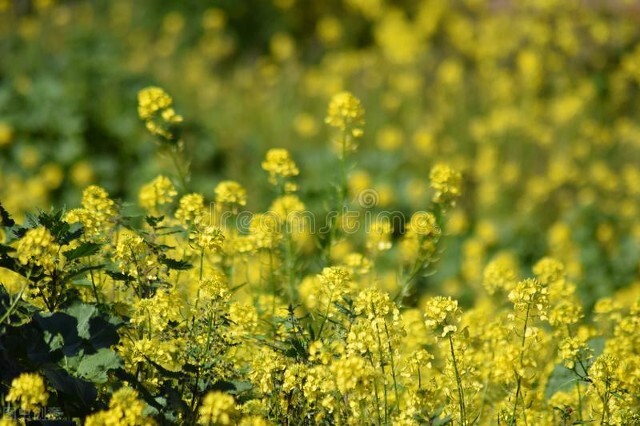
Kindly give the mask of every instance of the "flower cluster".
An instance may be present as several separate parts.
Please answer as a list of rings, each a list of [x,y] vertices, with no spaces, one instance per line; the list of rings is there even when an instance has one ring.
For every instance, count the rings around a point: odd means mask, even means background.
[[[294,177],[299,174],[299,170],[291,157],[290,153],[285,149],[275,148],[268,151],[265,159],[262,163],[262,168],[269,173],[269,182],[274,185],[277,185],[280,179],[284,179]]]
[[[358,138],[363,135],[364,115],[364,110],[359,99],[349,92],[340,92],[332,97],[328,107],[327,116],[325,120],[327,124],[344,132],[349,131],[354,138]]]
[[[245,206],[247,200],[246,191],[238,182],[232,181],[222,181],[214,188],[215,196],[215,200],[217,203],[231,205]]]
[[[470,208],[491,205],[496,192],[489,182],[469,181],[480,187],[469,207],[453,208],[461,193],[461,172],[441,162],[431,169],[432,204],[428,204],[429,181],[409,182],[401,195],[365,171],[352,172],[344,157],[335,160],[342,181],[326,190],[297,191],[292,179],[301,173],[288,150],[271,149],[262,164],[274,191],[251,195],[257,205],[269,206],[241,226],[240,206],[247,206],[247,190],[236,181],[223,180],[207,192],[179,191],[162,175],[140,188],[137,207],[112,200],[104,189],[92,185],[84,191],[81,209],[33,218],[23,227],[9,224],[3,229],[0,265],[7,266],[17,283],[56,283],[55,293],[32,294],[3,285],[0,342],[2,356],[12,356],[8,343],[33,339],[33,349],[13,357],[11,367],[29,372],[42,357],[47,380],[26,372],[12,383],[6,400],[32,410],[52,399],[69,402],[67,382],[89,389],[83,395],[91,399],[81,416],[87,425],[130,424],[418,424],[571,423],[634,424],[640,404],[640,305],[637,284],[625,287],[590,306],[583,302],[586,267],[565,224],[558,224],[546,236],[531,225],[539,240],[536,246],[521,245],[505,251],[502,240],[517,239],[521,233],[484,217],[467,217]],[[348,214],[332,215],[322,236],[294,226],[308,212],[356,204],[346,196],[355,188],[379,186],[377,203],[360,208],[370,214],[393,204],[405,192],[419,194],[418,212],[408,202],[400,208],[413,214],[397,224],[379,216],[351,234]],[[342,92],[330,102],[327,124],[339,130],[344,154],[362,134],[363,109],[357,98]],[[175,124],[169,96],[151,88],[141,96],[140,116],[153,124]],[[595,212],[596,232],[579,234],[578,238],[592,238],[593,253],[617,253],[610,244],[616,232]],[[430,140],[450,124],[446,121],[427,123],[414,142],[438,158]],[[387,151],[403,146],[404,130],[384,125],[376,142]],[[406,17],[389,12],[377,37],[392,33],[411,34]],[[453,90],[466,71],[462,64],[447,63],[439,70],[440,83]],[[496,132],[521,117],[495,117],[471,127],[470,132]],[[471,174],[491,163],[497,154],[487,153],[473,166],[451,155],[450,161]],[[394,65],[412,60],[408,42],[399,53],[386,52]],[[286,37],[273,40],[283,66],[288,56]],[[65,294],[44,313],[37,297]],[[411,92],[413,77],[403,74],[392,84]],[[212,31],[225,20],[207,13],[205,26]],[[390,112],[400,108],[390,93],[381,109]],[[166,18],[167,28],[180,28],[179,17]],[[464,51],[466,32],[459,29],[456,40]],[[350,1],[349,8],[376,13],[357,2]],[[530,68],[532,59],[524,54],[517,64]],[[574,104],[567,100],[557,108],[559,115]],[[455,251],[455,260],[440,262],[448,251]],[[440,241],[445,238],[453,249],[444,251]],[[506,170],[506,178],[517,180],[517,172]],[[637,265],[629,260],[631,281]],[[610,177],[599,169],[604,186]]]
[[[70,223],[82,223],[85,234],[91,238],[99,240],[104,238],[109,235],[112,230],[118,214],[118,209],[115,202],[109,196],[106,190],[96,185],[88,186],[83,192],[82,199],[82,208],[69,210],[65,216],[65,220]]]
[[[11,386],[5,400],[10,403],[17,403],[21,410],[30,411],[46,406],[49,396],[44,380],[39,374],[33,373],[24,373],[11,381]]]
[[[154,420],[150,418],[144,413],[146,406],[139,398],[138,393],[134,390],[125,386],[114,392],[109,403],[109,410],[101,411],[86,418],[86,425],[91,426],[106,426],[115,424],[125,426],[151,426],[157,424]]]
[[[328,125],[340,131],[340,136],[334,140],[334,144],[340,157],[345,157],[347,153],[354,152],[357,148],[357,140],[363,136],[364,132],[363,128],[364,124],[364,110],[359,99],[349,92],[344,91],[337,94],[332,97],[328,107],[327,115],[325,121]]]
[[[41,226],[28,230],[18,242],[16,246],[16,254],[19,261],[24,265],[30,265],[39,266],[50,272],[62,265],[64,259],[61,255],[60,251],[61,247],[56,241],[50,231],[43,226]]]
[[[433,198],[433,201],[443,205],[454,204],[456,199],[461,195],[461,176],[459,172],[447,165],[442,163],[438,163],[430,170],[430,185],[435,191]]]
[[[167,141],[172,141],[175,137],[172,131],[172,127],[183,121],[182,116],[178,115],[172,107],[173,99],[162,89],[158,87],[148,87],[138,92],[138,112],[139,116],[144,122],[149,132]]]
[[[157,176],[154,180],[141,187],[138,198],[140,207],[142,207],[152,214],[158,214],[161,207],[172,203],[177,192],[170,179],[164,176]]]

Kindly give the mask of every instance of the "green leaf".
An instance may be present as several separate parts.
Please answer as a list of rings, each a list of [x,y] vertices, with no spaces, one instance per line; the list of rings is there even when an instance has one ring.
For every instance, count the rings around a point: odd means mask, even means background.
[[[78,366],[77,373],[80,377],[94,383],[105,383],[108,379],[108,371],[122,367],[122,362],[115,352],[107,348],[102,348],[93,354],[83,356]]]
[[[2,226],[11,227],[15,225],[15,221],[13,220],[8,212],[2,205],[2,203],[0,203],[0,225]]]
[[[87,340],[91,338],[90,329],[90,320],[97,312],[96,306],[80,303],[76,303],[67,309],[66,313],[76,318],[77,320],[77,327],[78,335],[83,338]]]
[[[574,372],[566,367],[562,364],[556,364],[547,381],[545,392],[546,399],[548,399],[556,393],[560,391],[568,391],[575,386],[575,382],[579,380],[579,379]]]
[[[159,262],[166,266],[170,269],[175,270],[187,270],[192,268],[192,266],[189,262],[177,260],[166,257],[159,257]]]
[[[97,270],[101,269],[106,265],[102,264],[96,264],[98,265],[93,265],[80,268],[76,270],[70,271],[67,276],[68,279],[73,279],[79,275],[84,274],[92,270]]]
[[[68,261],[71,261],[77,259],[95,254],[99,251],[101,246],[95,243],[88,242],[82,244],[76,248],[72,250],[65,252],[64,255]]]
[[[130,275],[116,271],[106,270],[106,274],[110,276],[113,279],[117,281],[123,281],[128,282],[135,281],[135,278]]]
[[[164,220],[164,216],[147,216],[146,215],[145,220],[149,226],[153,227],[151,228],[156,228],[161,221]]]

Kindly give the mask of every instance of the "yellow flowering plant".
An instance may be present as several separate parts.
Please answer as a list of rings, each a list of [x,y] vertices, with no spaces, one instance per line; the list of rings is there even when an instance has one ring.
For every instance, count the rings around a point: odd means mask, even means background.
[[[489,220],[477,224],[478,233],[457,248],[468,288],[456,290],[458,276],[445,269],[450,285],[437,286],[432,279],[447,244],[465,227],[453,220],[460,204],[465,204],[463,176],[452,164],[439,161],[422,177],[424,190],[418,208],[382,211],[394,201],[381,190],[352,194],[357,141],[364,141],[364,107],[350,92],[341,92],[330,100],[326,121],[342,149],[331,157],[337,172],[322,194],[322,209],[308,210],[314,195],[295,182],[306,173],[291,150],[270,148],[259,166],[267,173],[264,187],[275,189],[261,210],[252,204],[256,194],[227,177],[204,193],[187,189],[188,161],[174,163],[181,186],[164,174],[141,186],[136,207],[113,199],[105,189],[93,184],[84,190],[80,208],[31,216],[20,226],[1,208],[3,233],[0,266],[13,274],[17,287],[0,282],[0,354],[10,367],[0,375],[0,393],[13,414],[51,404],[89,425],[136,424],[368,424],[570,424],[633,424],[640,404],[638,393],[640,305],[621,292],[596,304],[596,323],[590,322],[589,306],[581,300],[568,263],[551,254],[521,267],[516,254],[492,250],[501,236]],[[171,98],[160,88],[141,91],[139,113],[149,131],[166,142],[177,142],[180,117],[173,111]],[[572,252],[561,225],[552,238],[564,254]],[[452,65],[441,74],[444,82],[455,83],[456,65]],[[603,226],[599,237],[606,241],[612,232]]]

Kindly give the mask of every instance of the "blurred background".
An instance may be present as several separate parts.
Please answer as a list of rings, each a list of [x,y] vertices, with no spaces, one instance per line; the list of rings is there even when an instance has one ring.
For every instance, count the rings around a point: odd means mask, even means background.
[[[498,256],[512,256],[526,270],[543,255],[552,255],[566,263],[570,277],[578,283],[587,307],[598,297],[639,286],[640,230],[640,129],[638,101],[640,77],[640,3],[635,1],[519,0],[229,0],[207,1],[125,0],[66,1],[60,0],[0,0],[0,201],[18,219],[34,209],[77,205],[83,187],[98,183],[119,200],[135,202],[139,188],[160,173],[171,174],[171,165],[155,154],[158,148],[137,116],[137,91],[149,85],[159,85],[173,96],[176,111],[186,117],[183,136],[192,171],[191,189],[213,199],[213,187],[223,179],[235,179],[248,188],[250,210],[265,210],[273,196],[260,163],[269,147],[288,147],[301,168],[301,196],[313,206],[329,192],[337,160],[330,147],[330,134],[323,121],[330,96],[345,89],[362,99],[366,112],[365,134],[349,176],[353,196],[370,187],[378,192],[378,209],[411,212],[429,206],[428,171],[435,162],[447,162],[463,171],[466,191],[450,218],[444,252],[434,282],[444,293],[463,297],[480,284],[485,264]]]

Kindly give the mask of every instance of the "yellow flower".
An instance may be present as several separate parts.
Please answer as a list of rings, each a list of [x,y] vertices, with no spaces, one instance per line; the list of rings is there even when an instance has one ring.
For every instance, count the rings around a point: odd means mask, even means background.
[[[108,426],[112,425],[125,426],[151,426],[157,423],[143,413],[147,405],[138,398],[138,393],[133,389],[125,386],[113,393],[109,405],[109,409],[105,411],[100,411],[87,417],[85,426]]]
[[[343,91],[333,96],[330,101],[325,122],[329,125],[343,131],[350,130],[352,136],[357,138],[363,135],[362,127],[364,124],[364,110],[359,99],[349,92]]]
[[[197,247],[203,250],[220,251],[224,242],[225,238],[221,230],[218,228],[211,226],[204,226],[206,227],[198,228],[189,235],[190,241],[193,241]]]
[[[275,186],[278,182],[278,178],[290,178],[298,175],[299,171],[289,152],[285,149],[278,149],[271,149],[267,152],[265,160],[262,163],[262,168],[269,173],[269,182]]]
[[[19,403],[20,410],[30,411],[34,410],[38,407],[42,407],[46,405],[48,400],[49,395],[46,389],[44,379],[39,375],[35,373],[23,373],[12,381],[10,390],[5,399],[8,402],[12,402]]]
[[[379,251],[385,251],[390,249],[392,245],[391,240],[392,229],[390,220],[378,219],[370,224],[369,228],[367,231],[367,238],[366,245],[368,249],[374,252]]]
[[[185,195],[180,199],[178,208],[175,214],[175,218],[185,226],[187,226],[200,223],[205,213],[204,198],[201,194],[195,193]]]
[[[493,294],[500,289],[510,291],[515,285],[518,279],[518,267],[516,258],[511,253],[500,253],[488,264],[484,270],[482,283],[489,294]]]
[[[222,181],[215,187],[214,191],[216,196],[215,200],[217,203],[233,205],[245,206],[247,197],[245,189],[238,183],[234,181]]]
[[[282,222],[288,222],[290,223],[296,220],[305,209],[304,203],[295,195],[289,194],[278,198],[271,204],[269,211],[274,213]]]
[[[565,268],[561,261],[548,257],[545,257],[536,263],[532,269],[538,280],[545,285],[549,285],[562,279],[564,275]]]
[[[325,267],[322,272],[318,276],[321,286],[321,293],[332,294],[335,301],[338,298],[343,294],[347,292],[352,282],[352,275],[346,268],[340,267]]]
[[[442,333],[441,337],[445,337],[450,333],[457,332],[457,326],[461,319],[461,311],[458,306],[458,302],[450,297],[437,296],[427,300],[424,310],[424,315],[425,325],[430,329],[442,328]]]
[[[432,213],[428,212],[417,212],[412,215],[409,226],[409,229],[419,235],[430,237],[431,236],[436,236],[440,234],[440,230],[437,224],[436,217]]]
[[[228,425],[233,424],[236,411],[234,398],[227,394],[217,391],[209,392],[203,399],[199,412],[198,424],[207,425]]]
[[[156,214],[158,207],[171,203],[177,194],[174,186],[168,178],[164,176],[157,176],[155,179],[141,188],[139,194],[139,205],[150,212]]]
[[[346,153],[355,151],[357,147],[356,139],[362,137],[364,133],[363,129],[364,121],[364,109],[358,99],[350,93],[345,91],[337,94],[333,96],[329,104],[327,115],[325,121],[328,125],[337,129],[341,132],[341,137],[334,140],[334,144],[337,150],[340,158],[344,157]]]
[[[16,251],[19,262],[24,265],[31,264],[43,267],[47,272],[52,272],[63,259],[59,254],[60,246],[56,243],[52,234],[43,226],[38,227],[28,230],[22,238],[17,242]]]
[[[462,181],[460,173],[449,166],[445,164],[439,163],[432,168],[430,174],[430,182],[431,186],[435,191],[433,201],[437,203],[448,204],[454,204],[456,199],[461,195],[461,187]]]
[[[109,194],[102,188],[96,185],[92,185],[83,190],[82,203],[83,208],[70,210],[65,216],[64,220],[69,223],[81,223],[84,227],[85,234],[93,238],[100,239],[104,239],[108,232],[114,225],[118,214],[118,210],[114,201],[109,198]]]
[[[272,213],[267,213],[265,214],[257,214],[252,216],[249,226],[249,231],[252,238],[257,247],[269,249],[276,247],[282,237],[282,227],[278,216]]]
[[[545,321],[547,318],[549,305],[548,288],[536,279],[529,278],[518,282],[508,295],[509,300],[514,304],[514,310],[521,312],[527,312],[530,317],[538,316]]]
[[[138,112],[141,119],[146,121],[151,119],[159,112],[171,107],[173,100],[162,88],[151,86],[153,87],[148,87],[139,91],[138,96]]]
[[[172,107],[173,101],[171,97],[162,89],[158,87],[148,87],[138,92],[138,111],[140,118],[144,121],[147,128],[152,134],[156,135],[168,140],[172,140],[174,136],[169,129],[171,126],[183,121],[182,116],[178,115]]]

